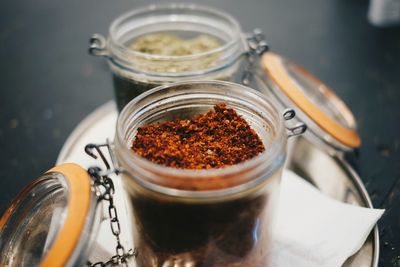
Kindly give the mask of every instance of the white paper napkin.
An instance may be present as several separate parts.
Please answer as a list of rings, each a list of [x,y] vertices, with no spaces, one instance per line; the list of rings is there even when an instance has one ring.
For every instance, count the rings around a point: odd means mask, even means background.
[[[324,195],[306,181],[287,169],[283,174],[276,229],[274,233],[274,241],[272,251],[273,267],[337,267],[342,266],[346,259],[358,251],[385,210],[362,208],[334,200]]]

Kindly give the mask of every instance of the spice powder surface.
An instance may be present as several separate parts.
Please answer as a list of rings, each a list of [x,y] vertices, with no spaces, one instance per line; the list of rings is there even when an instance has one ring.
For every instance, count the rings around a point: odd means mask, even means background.
[[[240,163],[250,159],[256,156],[265,150],[264,145],[255,131],[235,110],[226,106],[227,105],[222,103],[214,106],[214,109],[204,114],[200,114],[189,120],[178,120],[146,125],[139,128],[131,148],[137,154],[155,163],[171,167],[183,169],[206,169],[219,168]]]

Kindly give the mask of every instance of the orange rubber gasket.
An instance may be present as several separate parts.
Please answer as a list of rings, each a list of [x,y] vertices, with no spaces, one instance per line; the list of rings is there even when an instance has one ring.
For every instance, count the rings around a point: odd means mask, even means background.
[[[52,246],[41,263],[39,267],[60,267],[65,266],[76,247],[78,243],[85,224],[90,207],[91,199],[91,193],[90,176],[83,168],[76,164],[68,163],[50,169],[47,173],[54,172],[63,174],[68,183],[68,199],[67,212],[64,224],[57,235]]]
[[[338,141],[349,147],[354,148],[359,147],[361,143],[361,139],[356,131],[345,127],[340,124],[323,111],[306,96],[291,77],[283,64],[283,59],[274,53],[268,52],[263,55],[261,61],[261,66],[266,73],[278,86],[286,96],[321,128],[332,136]],[[303,69],[302,73],[306,73],[309,78],[322,84],[318,79],[308,72]],[[333,92],[325,86],[326,91],[327,89],[326,95],[338,97]]]

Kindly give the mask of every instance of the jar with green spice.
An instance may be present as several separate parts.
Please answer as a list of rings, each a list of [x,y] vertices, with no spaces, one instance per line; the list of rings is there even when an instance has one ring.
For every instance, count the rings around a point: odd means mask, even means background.
[[[131,99],[156,86],[182,80],[221,80],[237,82],[241,82],[246,70],[252,63],[248,58],[260,54],[268,48],[260,33],[250,36],[243,34],[239,24],[231,15],[221,11],[201,6],[184,4],[171,4],[167,5],[153,5],[143,8],[134,10],[119,17],[112,22],[107,39],[96,33],[91,40],[90,53],[93,55],[106,57],[112,72],[117,106],[120,111]]]

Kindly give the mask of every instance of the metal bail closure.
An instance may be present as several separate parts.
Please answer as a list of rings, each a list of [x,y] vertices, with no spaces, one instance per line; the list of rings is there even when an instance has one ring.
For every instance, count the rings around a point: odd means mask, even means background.
[[[261,29],[256,28],[256,29],[253,30],[253,34],[247,38],[247,43],[249,48],[249,52],[258,55],[256,56],[261,56],[261,55],[269,50],[269,46],[265,39],[265,36]]]
[[[340,98],[329,88],[313,75],[303,68],[292,62],[274,53],[269,52],[262,55],[261,66],[267,75],[266,80],[271,83],[271,89],[279,102],[284,106],[293,106],[298,108],[300,119],[308,124],[311,131],[317,136],[329,144],[339,148],[352,149],[360,146],[361,140],[356,130],[356,123],[353,115],[350,110]]]
[[[93,34],[89,41],[90,45],[89,49],[89,53],[94,56],[101,56],[108,57],[107,46],[106,38],[100,34]]]
[[[120,173],[124,170],[123,169],[119,167],[118,163],[113,152],[113,143],[108,139],[107,138],[106,143],[102,144],[88,144],[85,146],[85,150],[86,154],[87,154],[93,158],[97,159],[99,155],[101,159],[107,170],[106,171],[102,171],[98,174],[104,176],[109,175],[114,173],[118,175]],[[102,151],[103,150],[100,149],[104,147],[108,149],[107,150],[109,157],[111,161],[111,165]],[[98,156],[94,153],[95,151],[98,155]],[[99,169],[101,168],[97,168],[95,169]]]
[[[247,64],[245,67],[244,72],[242,76],[242,85],[250,85],[253,75],[254,68],[256,64],[262,55],[269,50],[269,46],[265,39],[265,37],[261,29],[254,29],[252,34],[247,37],[245,44],[247,48]]]
[[[292,127],[286,126],[287,131],[288,129],[288,135],[287,133],[288,138],[295,136],[301,135],[301,134],[305,133],[307,129],[307,125],[301,122],[298,123]],[[294,110],[292,109],[286,109],[283,113],[283,117],[285,121],[289,121],[295,118],[296,114]]]

